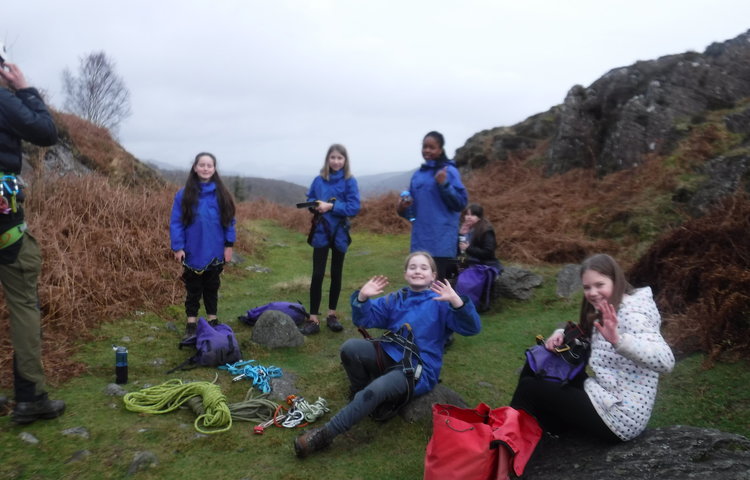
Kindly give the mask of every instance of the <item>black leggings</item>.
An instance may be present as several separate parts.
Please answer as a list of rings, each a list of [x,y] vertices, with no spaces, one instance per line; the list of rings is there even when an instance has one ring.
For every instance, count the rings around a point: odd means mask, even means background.
[[[517,387],[510,404],[514,409],[523,410],[535,417],[544,431],[556,434],[562,433],[568,430],[575,430],[593,434],[596,438],[609,442],[618,442],[623,441],[611,431],[600,417],[583,387],[583,382],[586,377],[585,373],[578,376],[567,385],[562,387],[560,383],[537,378],[527,363],[522,371]]]
[[[342,285],[343,266],[346,253],[330,247],[313,248],[313,270],[310,288],[310,314],[316,315],[320,315],[319,311],[322,295],[322,286],[324,278],[329,248],[332,252],[331,265],[331,279],[329,293],[329,310],[335,310],[337,305]]]
[[[220,285],[220,276],[223,270],[223,266],[219,266],[218,268],[206,270],[199,274],[184,266],[182,278],[185,285],[187,293],[185,303],[185,311],[187,317],[196,317],[199,311],[201,297],[203,300],[207,316],[212,316],[217,314],[218,304],[218,292]]]

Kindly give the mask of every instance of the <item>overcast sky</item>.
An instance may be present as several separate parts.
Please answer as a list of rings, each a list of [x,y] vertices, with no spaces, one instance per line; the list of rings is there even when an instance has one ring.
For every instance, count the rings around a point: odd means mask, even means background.
[[[421,164],[420,141],[430,129],[444,133],[449,157],[473,134],[488,128],[513,124],[562,102],[569,88],[578,83],[587,86],[610,69],[689,50],[702,52],[710,43],[733,38],[750,29],[750,0],[549,1],[531,0],[375,0],[366,2],[353,0],[140,1],[26,0],[2,3],[0,37],[33,85],[45,91],[53,107],[62,108],[61,72],[67,67],[76,72],[80,57],[102,49],[116,64],[116,69],[130,90],[133,114],[120,127],[119,138],[124,147],[141,160],[153,160],[187,170],[198,151],[215,152],[220,172],[274,178],[314,177],[331,142],[347,145],[354,175],[411,170]]]

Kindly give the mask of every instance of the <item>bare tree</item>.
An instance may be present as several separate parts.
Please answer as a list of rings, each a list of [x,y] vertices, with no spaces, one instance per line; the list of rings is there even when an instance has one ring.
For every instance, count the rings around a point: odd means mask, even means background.
[[[101,51],[92,53],[80,58],[78,76],[74,76],[67,67],[63,72],[63,85],[66,96],[64,105],[64,109],[111,131],[116,132],[121,122],[131,114],[130,105],[130,94],[122,79],[115,73],[115,63],[107,57],[105,53]]]

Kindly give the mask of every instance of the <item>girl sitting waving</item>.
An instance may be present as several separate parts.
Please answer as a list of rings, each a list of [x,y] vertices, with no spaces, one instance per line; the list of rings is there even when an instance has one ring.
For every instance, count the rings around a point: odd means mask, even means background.
[[[296,456],[304,457],[331,444],[335,436],[347,431],[366,416],[372,414],[380,419],[386,419],[394,414],[412,398],[430,392],[437,384],[442,366],[443,346],[448,335],[454,332],[468,336],[478,334],[481,328],[480,319],[470,299],[457,295],[448,282],[436,281],[437,268],[431,256],[425,252],[414,252],[406,258],[404,277],[408,286],[377,299],[371,298],[383,293],[389,282],[385,276],[375,276],[352,294],[351,301],[354,324],[361,327],[386,329],[390,332],[378,340],[350,339],[341,346],[341,360],[349,380],[351,402],[334,416],[325,426],[309,431],[295,439]]]

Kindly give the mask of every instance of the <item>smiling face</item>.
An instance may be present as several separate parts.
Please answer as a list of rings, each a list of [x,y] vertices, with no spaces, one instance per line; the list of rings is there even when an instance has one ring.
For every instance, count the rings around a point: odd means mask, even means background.
[[[336,150],[332,150],[330,154],[328,155],[327,159],[329,167],[332,171],[337,172],[344,168],[346,161],[346,157],[340,152]]]
[[[434,160],[440,158],[443,152],[443,148],[435,137],[431,136],[427,136],[423,139],[422,150],[422,155],[425,161]]]
[[[428,289],[436,279],[436,273],[433,269],[429,259],[423,255],[414,255],[409,260],[407,264],[404,276],[405,279],[410,288],[415,291],[422,291]]]
[[[589,269],[584,271],[581,278],[584,292],[584,296],[588,302],[596,308],[603,301],[609,301],[613,292],[613,280],[609,277],[591,269]]]
[[[197,160],[193,168],[194,171],[197,175],[201,182],[209,182],[213,176],[215,172],[215,164],[213,158],[207,155],[201,155]]]

